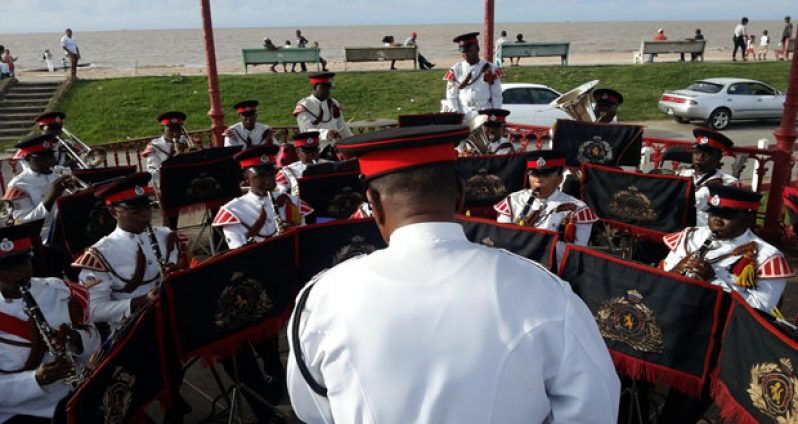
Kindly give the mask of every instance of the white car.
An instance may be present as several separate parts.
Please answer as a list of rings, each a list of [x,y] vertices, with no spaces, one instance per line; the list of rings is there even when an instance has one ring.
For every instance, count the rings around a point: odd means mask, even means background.
[[[665,92],[658,103],[659,110],[671,116],[680,123],[687,123],[694,120],[704,121],[708,127],[718,130],[722,130],[728,127],[731,121],[759,119],[778,119],[782,116],[785,99],[784,93],[760,81],[736,78],[711,78],[694,82],[685,89]]]
[[[551,127],[559,119],[572,119],[567,113],[562,110],[553,107],[549,104],[562,94],[550,87],[544,85],[527,83],[502,83],[503,108],[511,112],[506,121],[510,123]]]

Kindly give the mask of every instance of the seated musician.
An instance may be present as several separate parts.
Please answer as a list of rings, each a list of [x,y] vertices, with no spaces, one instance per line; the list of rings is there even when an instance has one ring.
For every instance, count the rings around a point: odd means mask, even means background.
[[[257,145],[264,144],[273,144],[273,134],[271,128],[267,125],[257,121],[258,114],[257,110],[259,103],[257,100],[247,100],[236,103],[233,107],[236,111],[241,121],[227,128],[224,133],[225,138],[224,143],[224,147],[237,146],[243,146],[244,149]]]
[[[479,127],[472,131],[468,138],[464,140],[457,146],[458,156],[501,155],[516,153],[521,151],[521,147],[519,143],[512,143],[507,138],[505,122],[510,111],[502,109],[481,109],[478,114],[485,116],[485,122]]]
[[[692,158],[692,167],[680,171],[677,175],[692,178],[695,190],[696,212],[696,225],[700,227],[707,226],[708,213],[706,212],[709,196],[708,187],[714,185],[739,186],[738,179],[721,171],[721,162],[724,152],[729,152],[733,146],[733,141],[721,133],[708,129],[698,128],[693,131],[696,141],[693,147]]]
[[[737,291],[753,307],[773,315],[786,285],[786,279],[794,274],[784,256],[779,250],[762,240],[750,230],[755,221],[761,195],[742,188],[714,185],[708,188],[708,226],[690,227],[680,232],[667,235],[662,239],[671,251],[660,266],[667,271],[689,276],[721,286],[727,291]]]
[[[4,198],[14,203],[13,219],[18,223],[24,223],[44,218],[44,224],[41,231],[41,238],[46,243],[57,212],[55,205],[56,200],[76,185],[69,169],[56,165],[56,153],[54,149],[57,145],[55,136],[51,134],[45,134],[27,138],[16,146],[29,164],[29,166],[9,182]]]
[[[146,169],[152,176],[152,181],[154,186],[159,192],[160,180],[160,172],[161,164],[169,158],[175,155],[189,150],[189,141],[186,136],[183,126],[187,118],[186,113],[175,111],[163,113],[156,118],[161,126],[163,135],[159,138],[153,139],[142,152],[142,156],[146,157]]]
[[[106,185],[97,192],[97,196],[103,200],[117,220],[117,228],[85,251],[72,265],[79,270],[79,282],[89,291],[92,321],[118,324],[138,310],[150,304],[156,299],[158,287],[164,275],[177,270],[182,251],[177,235],[166,227],[151,227],[152,207],[154,190],[147,185],[151,177],[148,173],[137,173]]]
[[[250,188],[249,193],[232,200],[221,207],[212,224],[213,226],[222,228],[229,249],[235,249],[252,242],[259,242],[284,230],[289,226],[304,224],[304,217],[314,211],[310,206],[297,197],[281,191],[276,185],[275,176],[275,156],[279,149],[273,145],[254,146],[233,156],[238,162],[244,173],[244,179]],[[275,216],[275,210],[279,212],[277,220]]]
[[[298,194],[298,181],[303,175],[308,166],[327,161],[323,159],[319,159],[320,152],[319,151],[320,145],[319,132],[313,131],[295,134],[292,138],[293,144],[297,150],[298,160],[286,166],[277,172],[276,180],[278,185],[286,192],[296,195]]]
[[[72,389],[65,379],[76,374],[75,364],[84,365],[90,356],[100,348],[100,337],[96,330],[85,322],[83,306],[64,281],[56,278],[32,278],[31,240],[23,227],[6,227],[0,229],[0,316],[0,423],[51,423],[56,404]],[[27,310],[31,307],[30,298],[38,305],[47,324],[55,333],[52,342],[55,352],[49,352],[42,340],[42,336]],[[25,287],[32,297],[24,299],[21,287]]]
[[[573,243],[584,246],[589,241],[593,223],[599,219],[584,202],[561,192],[558,188],[563,179],[563,171],[565,164],[565,156],[562,152],[550,150],[546,151],[535,151],[528,154],[527,164],[529,188],[513,193],[493,207],[498,214],[497,221],[501,223],[508,223],[554,231],[561,234],[556,246],[557,260],[561,259],[565,249],[565,243]]]

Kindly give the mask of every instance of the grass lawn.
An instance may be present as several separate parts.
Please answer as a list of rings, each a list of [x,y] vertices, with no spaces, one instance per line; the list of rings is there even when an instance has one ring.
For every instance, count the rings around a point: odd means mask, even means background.
[[[187,129],[192,130],[210,127],[207,82],[205,78],[176,75],[160,77],[134,77],[99,80],[79,80],[57,107],[67,113],[67,127],[87,143],[94,144],[153,135],[160,132],[155,116],[167,110],[180,110],[188,113]],[[624,120],[668,119],[657,110],[657,101],[664,90],[683,88],[695,79],[728,76],[759,79],[785,91],[789,75],[789,62],[768,62],[764,63],[669,63],[638,65],[596,66],[550,66],[506,68],[505,82],[534,82],[548,85],[560,91],[565,91],[592,79],[601,79],[601,86],[618,89],[626,99],[619,112]],[[442,77],[445,69],[431,71],[382,71],[341,73],[336,78],[333,96],[343,102],[346,120],[362,120],[371,117],[394,118],[400,114],[438,111],[445,87]],[[306,74],[254,74],[250,75],[224,75],[220,77],[222,101],[225,108],[225,122],[229,125],[238,120],[230,105],[240,100],[254,98],[261,101],[260,121],[273,125],[296,125],[291,113],[297,101],[310,93]]]

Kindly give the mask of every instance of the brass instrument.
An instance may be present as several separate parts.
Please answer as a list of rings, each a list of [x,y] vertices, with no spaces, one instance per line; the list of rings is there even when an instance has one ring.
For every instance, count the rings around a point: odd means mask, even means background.
[[[181,135],[177,140],[173,140],[176,146],[185,145],[184,149],[178,149],[178,153],[185,153],[197,151],[202,150],[202,147],[195,144],[193,138],[189,134],[185,127],[186,126],[181,126]],[[185,142],[180,141],[180,137],[185,137]]]
[[[274,217],[275,227],[276,227],[274,235],[278,235],[282,234],[285,230],[285,224],[282,219],[280,215],[278,207],[275,200],[273,192],[269,190],[269,196],[272,206]]]
[[[12,226],[16,223],[13,213],[15,208],[13,202],[9,200],[0,200],[0,220],[4,227]]]
[[[715,238],[713,233],[710,236],[706,238],[700,247],[694,252],[690,256],[695,259],[703,260],[710,248]],[[700,276],[693,272],[688,270],[683,270],[682,275],[686,277],[696,279],[700,279]]]
[[[20,285],[20,291],[22,294],[22,299],[25,304],[25,311],[33,320],[50,354],[55,358],[65,360],[71,365],[72,369],[71,373],[64,379],[64,384],[69,384],[75,387],[79,380],[74,359],[65,348],[60,349],[56,349],[53,342],[56,333],[46,320],[37,302],[30,292],[30,281],[26,284]]]
[[[563,110],[576,121],[591,122],[595,122],[596,119],[591,102],[590,96],[591,90],[601,81],[597,80],[592,80],[577,87],[567,92],[551,102],[550,106]]]
[[[58,143],[78,165],[81,169],[99,168],[106,162],[107,150],[102,147],[98,147],[92,148],[83,142],[66,128],[62,128],[61,131],[68,138],[57,137]]]
[[[68,188],[64,191],[67,195],[71,195],[76,193],[76,192],[90,188],[90,185],[71,174],[71,169],[64,167],[58,167],[53,171],[54,175],[58,178],[65,175],[69,175],[72,188]]]

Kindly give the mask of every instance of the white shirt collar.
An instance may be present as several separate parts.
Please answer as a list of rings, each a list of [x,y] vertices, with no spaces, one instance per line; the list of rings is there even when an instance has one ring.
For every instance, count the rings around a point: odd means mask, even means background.
[[[125,230],[121,229],[121,227],[117,226],[116,230],[113,232],[120,236],[124,238],[131,239],[138,239],[144,232],[136,234],[136,233],[129,232]]]
[[[389,245],[392,247],[411,244],[422,244],[437,243],[447,241],[468,241],[461,225],[454,222],[424,222],[402,226],[395,230],[390,236]]]

